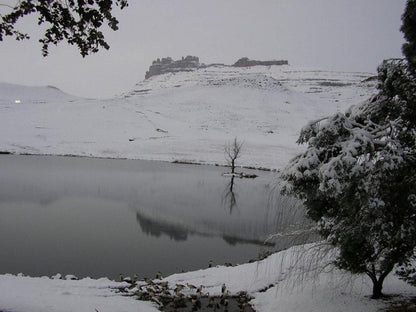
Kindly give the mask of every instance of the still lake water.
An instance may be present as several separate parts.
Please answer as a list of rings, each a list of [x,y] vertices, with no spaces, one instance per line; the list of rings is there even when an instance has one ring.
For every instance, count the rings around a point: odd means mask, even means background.
[[[214,265],[226,263],[243,263],[268,251],[285,248],[294,243],[293,239],[282,238],[267,245],[263,243],[269,234],[292,230],[305,221],[300,203],[294,199],[279,196],[274,188],[275,173],[268,172],[243,170],[260,176],[255,179],[235,179],[231,190],[231,179],[221,175],[227,168],[208,166],[182,165],[151,161],[81,158],[69,157],[0,155],[0,273],[22,273],[33,276],[53,275],[57,273],[97,278],[105,276],[115,279],[120,274],[153,277],[159,270],[165,275],[183,271],[206,268],[211,260]]]

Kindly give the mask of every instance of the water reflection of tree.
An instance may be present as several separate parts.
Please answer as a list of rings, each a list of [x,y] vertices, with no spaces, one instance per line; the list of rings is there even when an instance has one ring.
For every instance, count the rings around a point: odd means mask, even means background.
[[[222,204],[229,210],[230,216],[235,208],[238,208],[237,203],[236,194],[234,191],[234,180],[235,176],[231,174],[231,178],[230,181],[227,185],[223,193],[222,200]]]

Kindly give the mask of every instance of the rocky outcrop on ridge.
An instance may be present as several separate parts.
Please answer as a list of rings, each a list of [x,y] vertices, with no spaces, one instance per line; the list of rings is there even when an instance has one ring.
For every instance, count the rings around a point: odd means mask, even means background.
[[[274,60],[266,61],[250,60],[249,58],[245,57],[243,57],[233,64],[234,67],[245,67],[263,65],[263,66],[280,65],[288,65],[288,61],[286,60]]]
[[[195,56],[186,56],[179,60],[175,61],[170,57],[154,60],[148,71],[146,72],[145,79],[147,79],[153,76],[167,73],[176,72],[187,71],[191,71],[198,68],[205,67],[205,65],[199,63],[199,58]]]
[[[209,67],[216,66],[229,66],[231,65],[219,64],[214,64],[206,65],[199,62],[199,58],[196,56],[189,56],[189,55],[179,60],[174,61],[171,57],[161,58],[154,60],[145,75],[145,80],[153,76],[167,73],[171,73],[188,71],[192,71],[196,69]],[[288,65],[288,60],[275,60],[265,61],[251,60],[246,57],[242,57],[230,67],[246,67],[262,65],[264,66],[279,65]]]

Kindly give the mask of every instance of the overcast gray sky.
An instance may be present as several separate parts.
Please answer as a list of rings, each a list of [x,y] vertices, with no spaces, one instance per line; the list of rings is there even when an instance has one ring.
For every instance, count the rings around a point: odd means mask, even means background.
[[[176,59],[188,55],[197,55],[203,63],[222,63],[231,64],[241,57],[246,56],[252,59],[287,59],[291,65],[333,70],[375,72],[378,64],[385,58],[401,57],[401,46],[404,41],[400,31],[401,19],[406,0],[174,0],[130,0],[127,9],[114,12],[120,21],[120,29],[116,32],[108,31],[106,37],[111,48],[82,59],[76,48],[65,44],[50,48],[50,55],[45,58],[41,56],[41,47],[37,40],[39,30],[33,18],[23,21],[23,26],[31,32],[32,40],[21,43],[8,39],[0,43],[0,81],[28,85],[54,85],[71,94],[89,97],[109,97],[131,89],[135,83],[144,79],[145,72],[154,58],[170,56]]]

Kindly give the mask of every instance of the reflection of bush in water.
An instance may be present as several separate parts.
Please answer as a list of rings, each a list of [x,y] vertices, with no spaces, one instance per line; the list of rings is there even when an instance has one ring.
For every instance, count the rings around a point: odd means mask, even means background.
[[[257,240],[243,239],[224,235],[222,238],[230,245],[234,246],[238,244],[254,244],[259,245],[272,247],[275,244],[272,242],[265,242],[262,240]]]
[[[188,234],[195,234],[195,232],[185,229],[180,226],[172,225],[152,220],[143,216],[136,212],[136,219],[143,233],[150,236],[159,237],[163,234],[165,234],[175,241],[186,241],[188,238]],[[264,242],[263,240],[255,239],[249,239],[239,238],[226,235],[222,236],[222,237],[228,244],[233,246],[237,244],[253,244],[265,246],[270,247],[274,246],[274,242]],[[206,236],[202,234],[198,235]]]
[[[259,207],[259,212],[261,211],[262,216],[258,215],[252,224],[250,218],[243,222],[238,223],[238,230],[235,234],[230,227],[220,228],[220,233],[216,231],[209,232],[210,229],[218,229],[214,223],[206,222],[203,223],[203,229],[197,228],[189,228],[189,225],[183,224],[178,224],[148,216],[139,212],[136,213],[136,219],[143,233],[150,236],[159,237],[164,234],[176,241],[183,241],[187,240],[190,234],[196,234],[204,236],[221,236],[229,245],[244,244],[252,244],[261,245],[279,250],[295,245],[316,240],[317,238],[312,236],[310,230],[312,226],[312,222],[306,218],[306,211],[301,201],[293,197],[281,196],[276,182],[275,186],[269,189],[268,193],[264,193],[266,198],[264,206]],[[238,182],[232,177],[230,183],[226,185],[221,200],[226,209],[228,215],[234,214],[234,210],[238,213],[237,195],[233,188],[234,182]],[[274,239],[266,240],[269,236],[275,234],[279,234]],[[308,234],[302,235],[302,229]],[[228,220],[236,220],[231,218]]]
[[[319,85],[329,87],[343,87],[352,85],[351,83],[347,83],[336,81],[322,81],[324,82],[319,82]]]
[[[176,241],[183,241],[187,240],[188,236],[188,232],[176,226],[166,224],[152,220],[140,215],[139,213],[136,213],[136,219],[140,226],[143,233],[152,236],[159,237],[163,234],[167,235],[172,239]]]

